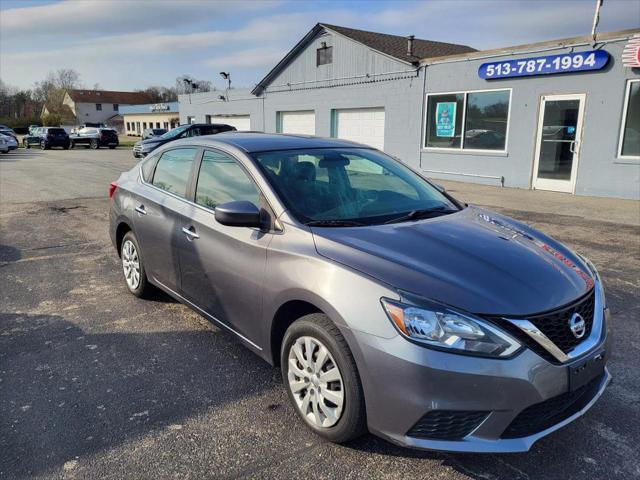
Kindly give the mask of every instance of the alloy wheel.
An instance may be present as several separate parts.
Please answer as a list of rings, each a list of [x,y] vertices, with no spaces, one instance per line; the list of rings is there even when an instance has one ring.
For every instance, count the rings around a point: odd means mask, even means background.
[[[288,383],[297,407],[304,417],[311,425],[321,428],[328,428],[334,426],[339,420],[342,414],[344,405],[344,386],[342,376],[337,364],[326,346],[316,338],[308,336],[303,336],[296,339],[289,350],[288,361]]]
[[[126,240],[122,247],[122,266],[127,284],[131,290],[136,290],[140,284],[140,266],[138,253],[136,247],[132,241]]]

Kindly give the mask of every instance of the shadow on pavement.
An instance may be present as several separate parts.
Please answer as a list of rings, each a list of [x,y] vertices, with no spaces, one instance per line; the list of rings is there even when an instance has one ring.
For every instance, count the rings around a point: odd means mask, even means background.
[[[59,469],[69,460],[113,447],[151,430],[159,430],[181,422],[202,412],[258,393],[272,383],[273,368],[248,352],[241,365],[231,352],[226,356],[224,350],[234,349],[225,337],[207,330],[135,334],[129,333],[87,334],[58,315],[0,314],[0,392],[0,473],[11,478],[23,478]],[[210,362],[212,349],[216,349],[216,362]],[[253,372],[250,379],[245,373],[248,369]],[[263,383],[255,377],[265,376]]]

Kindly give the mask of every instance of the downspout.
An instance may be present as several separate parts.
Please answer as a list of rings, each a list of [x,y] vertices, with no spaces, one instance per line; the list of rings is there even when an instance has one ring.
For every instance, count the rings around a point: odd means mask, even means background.
[[[418,69],[418,73],[422,68],[423,72],[423,86],[421,96],[421,116],[420,120],[421,126],[419,134],[418,151],[418,165],[421,170],[422,168],[422,149],[424,137],[426,126],[425,120],[426,96],[426,86],[427,66],[423,65]]]

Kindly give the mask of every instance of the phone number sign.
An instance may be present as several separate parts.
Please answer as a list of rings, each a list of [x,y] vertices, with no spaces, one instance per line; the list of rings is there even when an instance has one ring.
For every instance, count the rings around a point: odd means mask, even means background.
[[[609,53],[603,50],[593,50],[591,51],[527,58],[485,63],[478,68],[478,74],[480,78],[488,80],[502,78],[542,75],[586,71],[603,69],[609,60]]]

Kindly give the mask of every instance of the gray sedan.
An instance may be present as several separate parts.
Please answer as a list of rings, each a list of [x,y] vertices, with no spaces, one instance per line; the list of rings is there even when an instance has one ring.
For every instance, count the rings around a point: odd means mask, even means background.
[[[146,298],[158,287],[236,337],[265,360],[280,367],[289,397],[301,420],[314,432],[334,442],[348,441],[367,431],[404,446],[452,451],[507,452],[527,451],[533,443],[584,414],[601,395],[611,378],[605,364],[610,354],[609,312],[598,272],[589,261],[538,231],[503,215],[461,203],[412,169],[377,150],[347,141],[299,136],[223,132],[214,136],[182,139],[161,147],[110,185],[110,234],[121,260],[125,283],[133,295]]]

